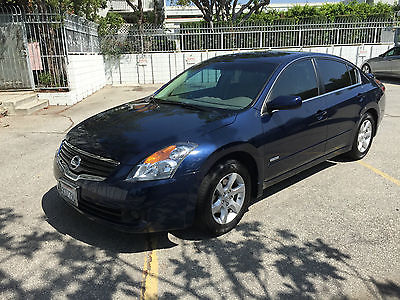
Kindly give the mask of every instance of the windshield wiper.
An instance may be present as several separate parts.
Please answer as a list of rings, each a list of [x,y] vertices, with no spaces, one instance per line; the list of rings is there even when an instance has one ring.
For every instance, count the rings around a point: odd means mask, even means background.
[[[162,104],[177,105],[182,107],[194,110],[206,111],[210,111],[209,110],[199,105],[192,104],[184,102],[173,101],[167,100],[162,100],[154,98],[154,99],[159,100],[161,100],[157,103]]]

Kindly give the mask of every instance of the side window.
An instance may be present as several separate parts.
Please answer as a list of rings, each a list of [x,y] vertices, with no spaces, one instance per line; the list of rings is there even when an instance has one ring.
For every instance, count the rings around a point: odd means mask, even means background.
[[[345,64],[337,61],[325,59],[317,59],[317,65],[321,79],[321,82],[325,89],[325,93],[333,91],[352,85],[349,73]]]
[[[395,52],[395,48],[392,49],[387,52],[386,52],[384,56],[386,57],[387,56],[393,56]]]
[[[359,74],[357,68],[354,67],[350,65],[347,65],[350,78],[352,86],[354,84],[360,83],[359,82]]]
[[[308,59],[293,63],[290,65],[282,72],[272,88],[271,94],[269,99],[271,100],[276,98],[280,96],[300,96],[304,100],[314,97],[318,95],[318,90],[316,76],[314,68],[311,60]]]

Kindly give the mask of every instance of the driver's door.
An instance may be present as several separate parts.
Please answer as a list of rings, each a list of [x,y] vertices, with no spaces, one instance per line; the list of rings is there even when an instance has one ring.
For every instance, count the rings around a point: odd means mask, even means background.
[[[289,110],[279,110],[271,112],[264,111],[261,119],[264,133],[264,154],[265,180],[268,181],[293,169],[324,155],[327,136],[327,105],[324,97],[318,97],[318,90],[317,78],[314,66],[310,59],[304,59],[295,62],[288,66],[280,75],[273,86],[267,100],[266,109],[268,106],[268,101],[276,98],[279,96],[300,96],[303,100],[301,106],[295,109]]]

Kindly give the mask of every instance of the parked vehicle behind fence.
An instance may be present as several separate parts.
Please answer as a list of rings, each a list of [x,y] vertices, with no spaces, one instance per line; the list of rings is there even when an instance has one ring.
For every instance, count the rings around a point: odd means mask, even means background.
[[[188,227],[195,224],[214,234],[222,234],[232,229],[240,220],[253,198],[261,196],[263,189],[328,159],[346,153],[351,159],[361,159],[367,154],[383,115],[385,103],[384,86],[348,61],[331,55],[295,52],[275,52],[271,51],[220,56],[203,62],[183,72],[151,96],[104,111],[78,124],[67,134],[55,156],[54,169],[60,195],[73,207],[90,218],[113,226],[119,229],[136,232],[161,231]]]

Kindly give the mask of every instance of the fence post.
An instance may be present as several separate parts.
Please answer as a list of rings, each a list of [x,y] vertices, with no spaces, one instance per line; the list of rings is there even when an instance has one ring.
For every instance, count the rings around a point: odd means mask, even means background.
[[[144,53],[144,44],[143,35],[141,32],[140,36],[141,44],[141,53]]]
[[[375,27],[374,30],[374,38],[373,43],[376,43],[377,37],[377,27]]]
[[[340,29],[339,28],[337,29],[336,42],[337,46],[339,43],[340,35],[339,37],[340,33]]]
[[[184,36],[181,32],[178,37],[179,37],[179,40],[177,42],[177,51],[179,48],[179,51],[183,51],[184,49]]]
[[[302,41],[301,43],[302,37],[302,28],[300,25],[299,31],[298,42],[298,46],[301,47],[302,45]]]
[[[264,32],[260,31],[259,36],[260,34],[259,39],[260,39],[259,46],[261,48],[263,48],[263,46],[262,33]]]
[[[224,42],[223,41],[224,37],[224,33],[222,31],[221,34],[221,50],[225,49],[224,48]]]

